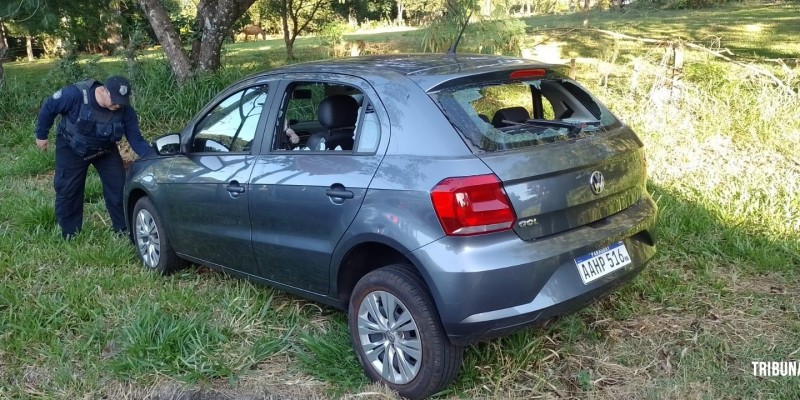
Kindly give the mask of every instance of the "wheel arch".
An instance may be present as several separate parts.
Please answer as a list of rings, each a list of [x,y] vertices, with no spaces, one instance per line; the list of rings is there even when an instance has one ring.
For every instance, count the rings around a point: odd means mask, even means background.
[[[134,238],[133,225],[133,215],[134,209],[137,203],[140,199],[144,197],[149,197],[146,191],[140,188],[135,188],[130,191],[128,195],[127,200],[125,204],[125,217],[128,228],[128,234],[131,240],[135,239]]]
[[[127,200],[125,201],[124,208],[126,221],[128,228],[130,240],[135,241],[133,225],[134,221],[134,210],[138,201],[146,197],[150,199],[157,211],[162,221],[164,230],[170,238],[174,238],[174,233],[172,229],[172,225],[168,221],[168,212],[159,199],[158,192],[152,192],[142,187],[133,187],[128,191]]]
[[[126,217],[130,223],[131,221],[135,205],[142,197],[147,197],[148,195],[146,191],[140,188],[135,188],[129,192],[125,209],[126,211]]]
[[[419,275],[425,285],[424,289],[431,295],[427,275],[422,271],[414,257],[400,250],[395,246],[384,241],[372,239],[360,242],[351,247],[342,258],[335,273],[335,285],[334,293],[343,309],[347,309],[353,289],[358,281],[367,274],[382,267],[394,264],[400,264],[407,265],[415,274]]]

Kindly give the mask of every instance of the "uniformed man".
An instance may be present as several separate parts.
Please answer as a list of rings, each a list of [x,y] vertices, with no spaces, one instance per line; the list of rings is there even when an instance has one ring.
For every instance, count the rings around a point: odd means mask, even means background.
[[[133,149],[141,157],[155,156],[155,152],[143,138],[139,129],[137,114],[130,104],[131,86],[129,80],[119,76],[112,76],[103,83],[92,80],[87,80],[62,88],[45,100],[38,115],[38,122],[35,130],[37,147],[43,151],[48,149],[48,134],[57,114],[62,116],[57,127],[54,186],[56,192],[55,213],[64,238],[70,238],[79,232],[82,226],[85,182],[89,165],[93,165],[98,172],[102,184],[104,200],[109,213],[114,231],[121,233],[127,231],[122,204],[125,172],[117,143],[124,135]]]

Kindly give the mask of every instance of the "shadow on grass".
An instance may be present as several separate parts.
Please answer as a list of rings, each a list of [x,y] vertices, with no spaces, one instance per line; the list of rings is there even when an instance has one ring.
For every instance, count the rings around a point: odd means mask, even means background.
[[[668,254],[676,253],[700,258],[717,260],[736,270],[746,273],[767,273],[774,272],[794,277],[800,265],[800,237],[788,237],[778,240],[767,235],[760,221],[748,221],[746,225],[734,226],[723,223],[719,216],[703,207],[686,199],[680,194],[673,193],[654,185],[651,188],[659,205],[659,221],[656,231],[659,238],[662,253]]]

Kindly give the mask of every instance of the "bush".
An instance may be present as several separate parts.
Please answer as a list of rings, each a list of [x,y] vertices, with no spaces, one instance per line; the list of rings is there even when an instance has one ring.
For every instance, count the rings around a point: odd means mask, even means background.
[[[476,35],[480,44],[478,48],[478,52],[486,54],[521,56],[522,39],[525,34],[525,23],[517,19],[501,19],[483,22],[478,24]]]
[[[429,26],[422,38],[421,51],[424,52],[438,53],[446,51],[454,42],[461,28],[452,23],[442,20],[438,20]]]
[[[731,0],[667,0],[662,2],[664,8],[669,9],[697,9],[708,8],[717,6],[729,3]]]
[[[106,73],[102,67],[98,64],[99,58],[93,58],[80,62],[74,54],[59,60],[43,79],[42,84],[46,87],[56,90],[65,86],[90,78],[101,80],[105,78]]]
[[[134,105],[138,113],[140,126],[146,137],[157,136],[165,133],[178,131],[209,101],[227,86],[253,71],[237,68],[224,68],[215,73],[202,74],[198,75],[182,86],[177,83],[169,66],[165,63],[139,63],[135,75],[130,77],[133,87]]]
[[[344,42],[344,35],[348,30],[348,25],[341,21],[335,20],[324,23],[321,27],[319,34],[323,44],[327,46],[334,46],[339,45]]]
[[[345,22],[338,20],[333,20],[323,24],[320,29],[319,35],[324,46],[329,49],[328,56],[337,57],[345,56],[346,44],[344,38],[344,34],[348,31],[349,27]]]
[[[28,115],[32,115],[35,111],[38,103],[41,99],[38,98],[39,94],[34,90],[15,80],[7,79],[0,81],[0,110],[3,110],[0,114],[0,128],[8,124],[8,126],[18,126],[19,116]],[[0,143],[3,143],[4,136],[0,141]],[[51,93],[57,89],[51,89]]]

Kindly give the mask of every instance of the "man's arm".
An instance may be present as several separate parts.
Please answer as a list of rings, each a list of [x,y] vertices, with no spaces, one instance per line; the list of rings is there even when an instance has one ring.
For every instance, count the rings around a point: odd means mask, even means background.
[[[132,107],[126,107],[124,120],[125,130],[125,135],[132,149],[136,152],[139,157],[151,157],[156,156],[155,151],[143,137],[138,125],[138,116]]]
[[[67,114],[76,101],[82,101],[82,97],[80,91],[72,85],[59,90],[45,100],[38,114],[37,123],[35,130],[36,144],[41,150],[46,150],[48,146],[48,139],[49,131],[52,126],[56,116],[60,114],[63,115]]]

